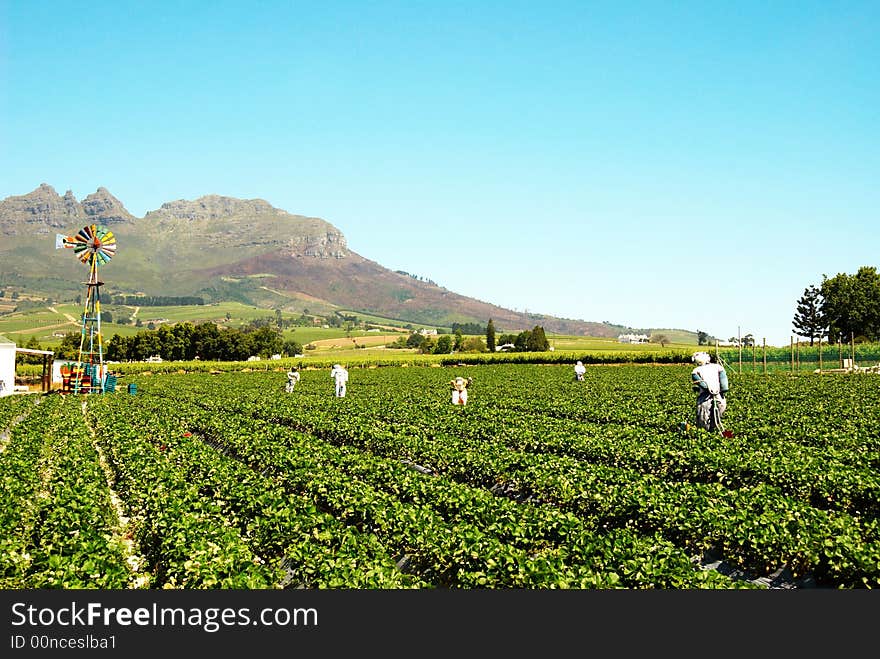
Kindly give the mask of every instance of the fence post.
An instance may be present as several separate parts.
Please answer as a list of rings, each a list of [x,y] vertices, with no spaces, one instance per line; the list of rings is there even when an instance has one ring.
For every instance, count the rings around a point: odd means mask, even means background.
[[[763,340],[763,374],[766,375],[767,373],[767,366],[766,343],[766,337],[764,337]]]
[[[819,369],[820,373],[821,373],[823,365],[822,354],[822,338],[820,335],[819,339],[818,354],[818,361]]]
[[[798,336],[796,343],[796,369],[799,374],[800,368],[800,349],[799,351],[800,341]]]
[[[855,357],[854,336],[854,332],[851,332],[851,366],[854,370],[856,365]]]
[[[739,372],[741,375],[742,371],[742,340],[741,336],[738,336],[739,361],[738,368],[739,366]]]
[[[753,368],[752,372],[755,373],[756,371],[756,344],[753,338],[752,343],[752,354]]]
[[[794,338],[790,336],[790,370],[793,374],[794,370]]]

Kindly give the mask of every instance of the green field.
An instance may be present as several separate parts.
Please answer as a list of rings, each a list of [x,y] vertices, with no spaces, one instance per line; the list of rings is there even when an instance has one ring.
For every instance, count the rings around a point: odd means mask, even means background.
[[[90,396],[7,396],[0,404],[0,585],[6,588],[183,589],[766,589],[771,588],[874,589],[880,586],[880,481],[876,468],[880,395],[875,376],[738,375],[731,378],[724,435],[693,428],[694,406],[689,364],[588,366],[585,382],[575,382],[570,364],[495,364],[351,369],[347,395],[337,399],[327,369],[306,368],[294,392],[284,393],[284,372],[129,374],[115,393]],[[450,405],[449,380],[459,374],[474,379],[466,408]]]
[[[235,301],[203,305],[158,306],[102,305],[102,311],[110,312],[114,320],[124,316],[132,319],[132,324],[123,325],[112,322],[102,324],[102,333],[105,340],[109,340],[114,334],[129,336],[148,329],[150,321],[155,327],[185,322],[214,322],[221,326],[239,329],[254,320],[270,318],[274,321],[276,315],[275,310],[246,305]],[[82,314],[82,306],[70,303],[54,305],[55,313],[45,307],[16,312],[0,313],[0,332],[16,343],[23,344],[33,337],[42,345],[50,348],[61,343],[61,337],[52,336],[56,332],[78,332],[80,328],[77,320]],[[376,333],[358,329],[326,328],[319,326],[299,326],[286,328],[283,333],[285,340],[294,340],[304,345],[313,341],[352,337],[373,337]],[[375,316],[369,316],[352,312],[343,312],[347,315],[356,315],[360,321],[390,327],[399,327],[401,322]],[[299,318],[302,314],[281,311],[282,318],[287,321]],[[138,327],[133,323],[139,319],[142,325]],[[391,328],[383,333],[392,333]]]

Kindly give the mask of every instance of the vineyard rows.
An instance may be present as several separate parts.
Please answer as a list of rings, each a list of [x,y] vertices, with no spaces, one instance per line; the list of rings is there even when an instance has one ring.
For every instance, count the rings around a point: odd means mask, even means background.
[[[591,366],[584,382],[574,382],[570,365],[498,364],[473,366],[352,369],[348,396],[336,399],[328,371],[306,371],[293,394],[283,393],[284,373],[269,372],[136,376],[137,394],[14,396],[0,400],[0,585],[6,588],[629,588],[721,589],[762,587],[757,579],[785,569],[796,583],[831,588],[880,587],[880,377],[869,375],[733,375],[725,424],[734,433],[729,439],[694,429],[688,367],[676,365]],[[458,373],[474,379],[467,407],[451,406],[447,382]],[[720,557],[744,579],[699,567],[707,556]]]

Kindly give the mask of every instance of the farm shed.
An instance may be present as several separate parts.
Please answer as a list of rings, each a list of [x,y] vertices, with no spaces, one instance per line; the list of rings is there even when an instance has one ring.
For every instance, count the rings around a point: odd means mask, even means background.
[[[0,396],[4,396],[12,394],[14,389],[15,373],[15,356],[17,347],[15,343],[9,341],[4,337],[0,335]]]
[[[43,355],[43,369],[41,381],[43,391],[48,391],[50,384],[50,380],[48,361],[55,354],[51,351],[20,348],[14,343],[0,335],[0,396],[12,395],[15,391],[15,361],[17,353]]]

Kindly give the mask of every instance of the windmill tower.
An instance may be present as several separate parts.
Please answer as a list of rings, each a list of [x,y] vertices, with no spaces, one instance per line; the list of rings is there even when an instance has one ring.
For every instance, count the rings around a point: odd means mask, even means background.
[[[74,393],[103,393],[105,389],[105,374],[103,356],[103,344],[101,330],[100,287],[104,282],[98,280],[98,267],[107,263],[115,253],[117,246],[115,236],[106,227],[92,224],[84,227],[75,236],[67,236],[56,234],[56,248],[72,248],[81,262],[89,267],[89,278],[86,284],[87,290],[83,313],[81,319],[81,335],[76,367],[71,377],[71,388]]]

